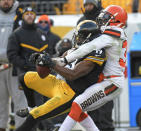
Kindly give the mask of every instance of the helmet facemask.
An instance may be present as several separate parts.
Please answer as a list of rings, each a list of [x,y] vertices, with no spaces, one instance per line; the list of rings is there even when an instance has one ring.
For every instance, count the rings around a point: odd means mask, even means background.
[[[120,28],[124,28],[126,26],[127,18],[127,12],[121,7],[117,5],[111,5],[107,7],[99,14],[99,15],[97,19],[97,22],[100,27],[103,26],[103,27],[110,26],[115,26]]]
[[[88,42],[89,42],[89,38],[91,37],[92,33],[89,33],[85,31],[79,31],[81,32],[77,31],[76,31],[73,36],[73,41],[72,39],[74,47],[77,48],[82,45]]]
[[[97,18],[97,20],[96,20],[99,27],[103,26],[107,26],[111,24],[109,23],[117,23],[117,21],[115,21],[115,18],[118,13],[117,13],[113,15],[108,12],[104,11],[102,11]]]

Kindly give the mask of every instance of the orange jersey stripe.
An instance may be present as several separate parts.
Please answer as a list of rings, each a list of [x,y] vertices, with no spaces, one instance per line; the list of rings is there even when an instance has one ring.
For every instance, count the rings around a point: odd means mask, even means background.
[[[116,36],[120,36],[120,33],[110,31],[106,31],[103,33],[115,35]]]
[[[106,34],[120,38],[119,37],[121,36],[121,32],[120,31],[110,30],[112,29],[108,29],[104,31],[104,34]]]

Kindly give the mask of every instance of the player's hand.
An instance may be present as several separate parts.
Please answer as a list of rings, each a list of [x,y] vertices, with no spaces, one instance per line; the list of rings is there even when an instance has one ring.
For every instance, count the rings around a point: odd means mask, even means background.
[[[52,68],[56,65],[55,62],[53,62],[49,54],[45,52],[44,51],[42,55],[41,53],[36,62],[36,64],[42,66],[46,66],[50,68]]]
[[[68,63],[65,57],[55,57],[57,58],[52,58],[52,59],[56,64],[60,66],[64,66],[68,64]]]
[[[34,64],[36,64],[36,61],[41,54],[39,53],[35,53],[31,54],[31,55],[29,59],[30,62]]]

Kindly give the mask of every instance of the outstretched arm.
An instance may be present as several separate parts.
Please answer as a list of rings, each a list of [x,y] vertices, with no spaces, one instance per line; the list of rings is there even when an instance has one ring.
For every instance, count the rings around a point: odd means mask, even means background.
[[[113,46],[112,45],[114,41],[114,40],[111,36],[103,34],[103,35],[100,36],[95,39],[94,39],[91,41],[82,45],[76,50],[66,56],[65,57],[65,58],[68,63],[80,58],[81,58],[90,53],[94,50],[97,49],[97,50],[100,49],[107,47]]]
[[[106,35],[102,35],[93,40],[80,46],[79,48],[68,54],[63,58],[52,58],[58,65],[63,66],[67,64],[68,63],[70,63],[75,60],[83,57],[87,55],[93,51],[93,50],[97,49],[101,49],[107,47],[112,46],[113,42],[113,38],[110,36]]]
[[[95,66],[95,63],[90,61],[82,61],[78,63],[73,70],[60,66],[56,64],[53,69],[58,73],[63,76],[66,80],[73,80],[78,79],[78,78],[86,75],[91,71],[92,71]]]
[[[84,60],[76,64],[74,69],[72,70],[73,69],[69,69],[59,65],[53,61],[51,59],[49,55],[50,54],[44,53],[46,54],[42,54],[38,57],[37,62],[37,64],[40,66],[46,66],[53,69],[58,73],[64,77],[66,78],[64,79],[70,80],[74,80],[87,74],[95,67],[95,63],[91,61]]]

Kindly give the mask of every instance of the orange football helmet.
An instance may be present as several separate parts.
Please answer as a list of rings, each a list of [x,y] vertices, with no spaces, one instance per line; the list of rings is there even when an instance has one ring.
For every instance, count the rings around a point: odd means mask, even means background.
[[[111,5],[107,7],[99,14],[99,15],[97,19],[97,21],[98,25],[102,26],[106,25],[105,26],[109,25],[112,26],[116,26],[121,27],[121,28],[125,26],[127,21],[127,12],[121,7],[117,5]]]

